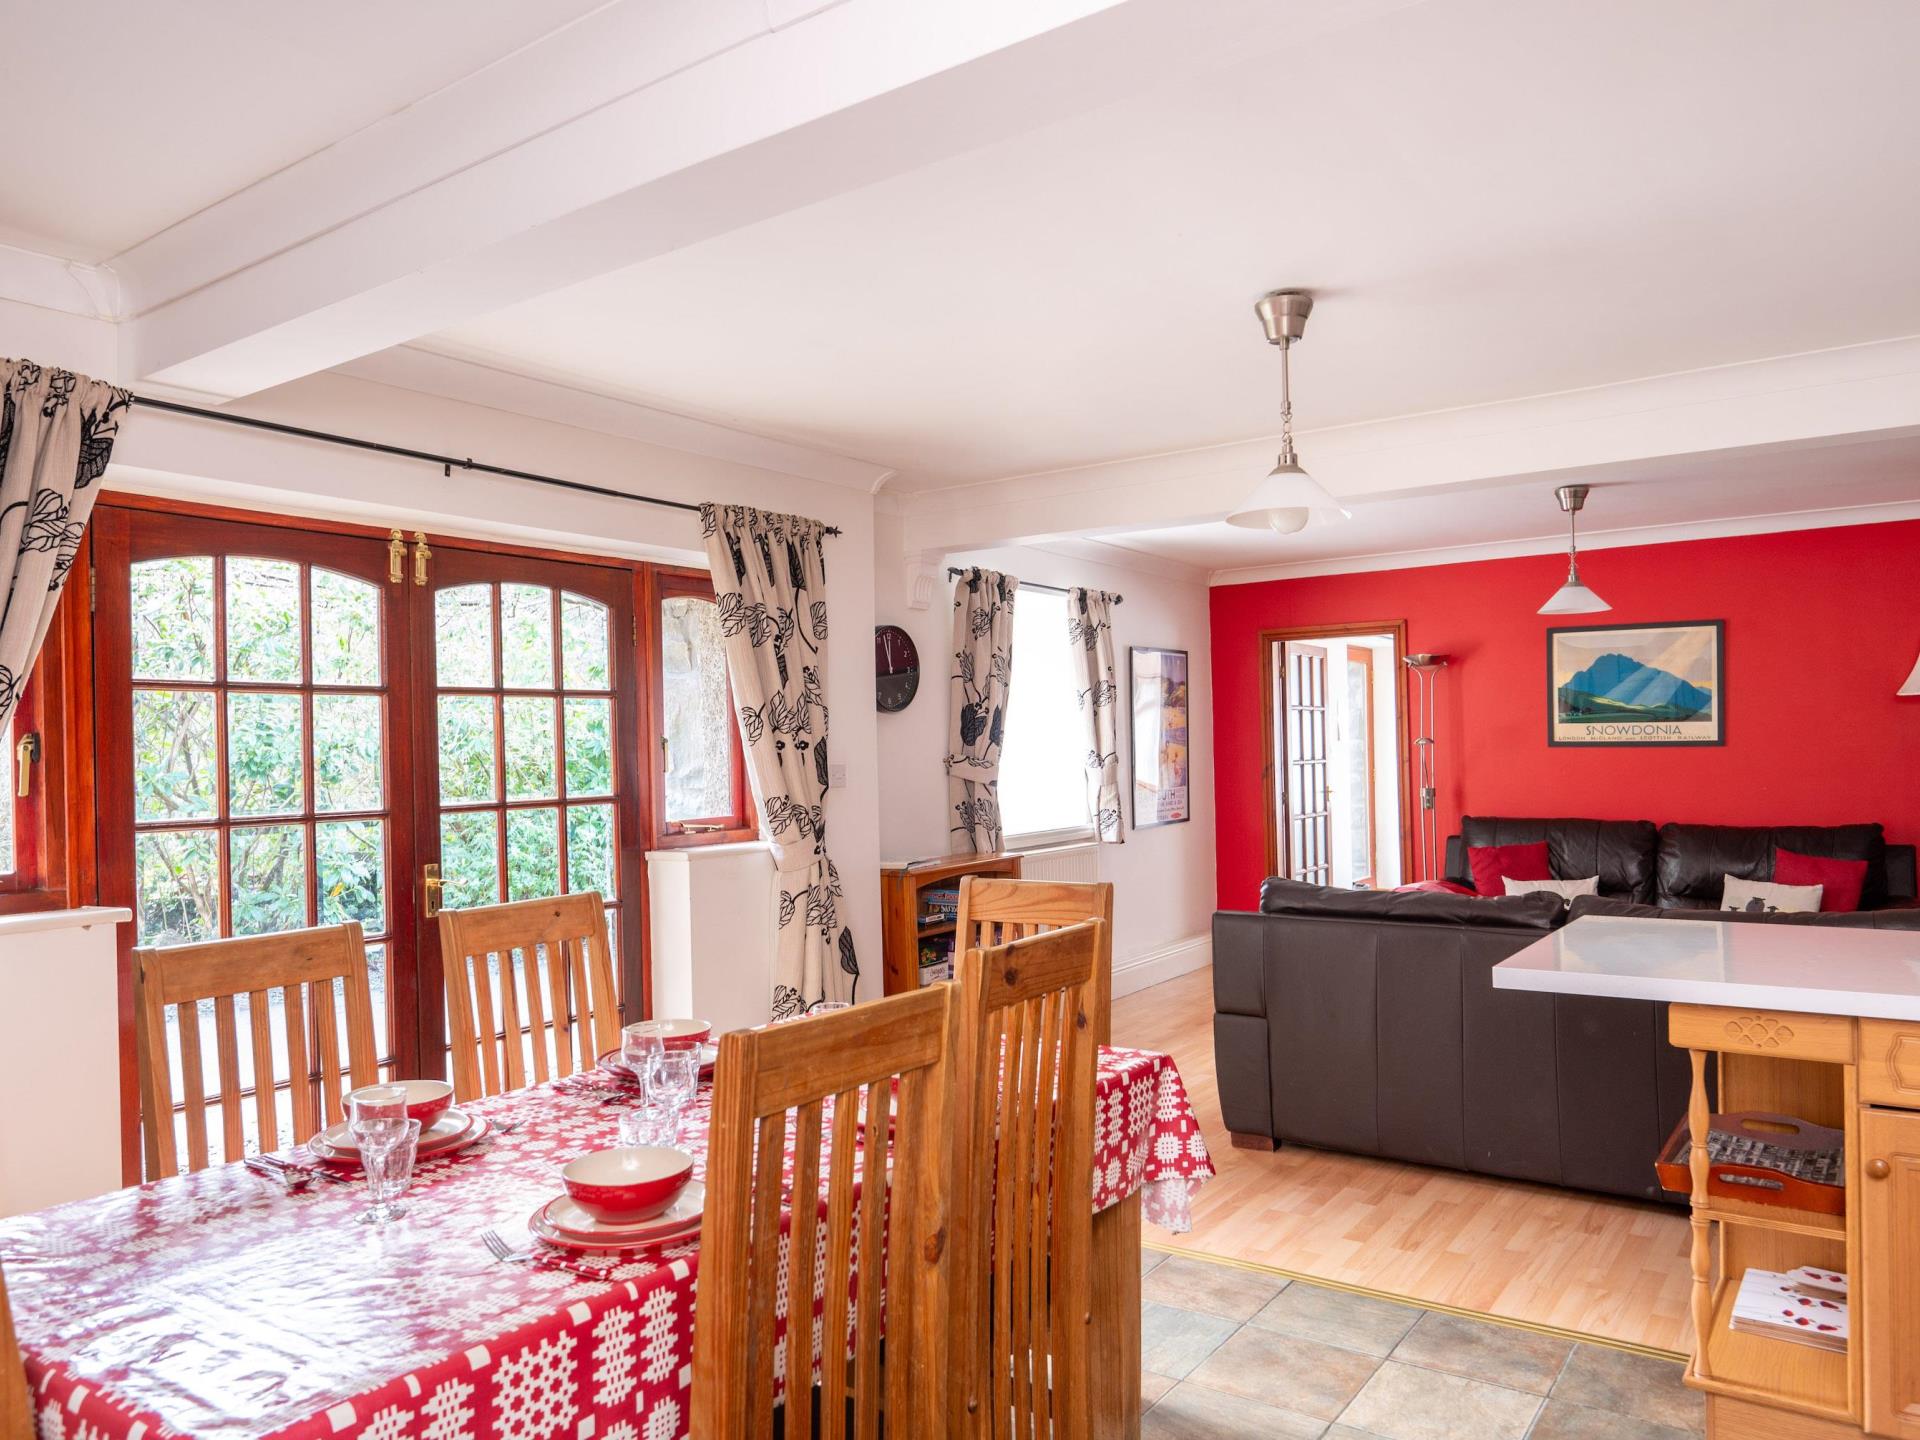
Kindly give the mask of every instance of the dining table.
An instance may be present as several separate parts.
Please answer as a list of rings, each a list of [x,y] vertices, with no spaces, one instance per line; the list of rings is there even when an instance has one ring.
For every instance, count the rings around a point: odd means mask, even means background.
[[[529,1240],[528,1218],[561,1190],[560,1168],[576,1155],[615,1144],[628,1093],[614,1076],[594,1072],[462,1104],[488,1121],[488,1134],[468,1149],[419,1161],[401,1219],[361,1224],[369,1199],[357,1170],[289,1186],[242,1163],[220,1165],[0,1221],[0,1249],[41,1440],[149,1440],[165,1436],[364,1440],[670,1440],[688,1434],[698,1237],[637,1253],[548,1252]],[[1214,1173],[1200,1127],[1171,1057],[1157,1052],[1102,1046],[1097,1063],[1094,1169],[1094,1433],[1131,1440],[1138,1432],[1141,1218],[1175,1232],[1188,1228],[1190,1195]],[[681,1141],[704,1178],[711,1089],[704,1083],[686,1117]],[[482,1239],[490,1229],[536,1259],[499,1259]],[[281,1153],[298,1167],[309,1159],[298,1147]]]

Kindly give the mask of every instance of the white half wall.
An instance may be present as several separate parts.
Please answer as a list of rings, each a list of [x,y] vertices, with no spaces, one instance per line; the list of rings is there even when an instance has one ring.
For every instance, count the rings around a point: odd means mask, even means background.
[[[943,766],[949,714],[952,583],[945,574],[947,564],[977,564],[1050,585],[1088,585],[1123,594],[1125,602],[1113,611],[1117,676],[1124,697],[1128,692],[1128,646],[1182,648],[1189,654],[1192,818],[1189,823],[1135,830],[1129,800],[1124,844],[1096,846],[1100,877],[1114,884],[1116,994],[1207,964],[1215,895],[1211,694],[1208,593],[1204,577],[1091,560],[1055,549],[1016,547],[955,553],[925,562],[932,574],[932,604],[922,611],[908,608],[915,567],[905,549],[902,517],[876,514],[876,620],[906,628],[919,652],[923,675],[917,697],[902,713],[878,716],[879,770],[886,779],[878,826],[883,858],[916,859],[948,853],[947,800]],[[1119,714],[1123,774],[1131,764],[1129,713],[1124,703]]]

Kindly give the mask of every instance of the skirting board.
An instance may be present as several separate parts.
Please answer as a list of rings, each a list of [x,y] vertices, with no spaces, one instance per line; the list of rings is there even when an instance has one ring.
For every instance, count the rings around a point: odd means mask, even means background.
[[[1185,939],[1146,954],[1115,962],[1111,994],[1117,999],[1205,967],[1211,963],[1211,936],[1203,934]]]

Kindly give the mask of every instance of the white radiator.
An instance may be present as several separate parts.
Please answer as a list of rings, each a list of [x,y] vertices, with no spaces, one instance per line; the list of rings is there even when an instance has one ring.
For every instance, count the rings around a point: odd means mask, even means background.
[[[1021,877],[1026,880],[1091,883],[1099,880],[1098,845],[1090,841],[1025,852],[1022,856]]]

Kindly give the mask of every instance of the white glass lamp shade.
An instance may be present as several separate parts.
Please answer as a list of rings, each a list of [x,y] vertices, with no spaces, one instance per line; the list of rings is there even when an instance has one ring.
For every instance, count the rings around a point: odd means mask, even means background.
[[[1226,517],[1228,523],[1245,528],[1270,530],[1280,533],[1297,533],[1311,523],[1326,523],[1351,518],[1350,513],[1323,487],[1295,463],[1283,462],[1272,471],[1242,504]]]
[[[1912,671],[1896,693],[1900,696],[1920,696],[1920,660],[1917,660]]]
[[[1601,612],[1611,610],[1610,605],[1581,582],[1576,564],[1570,564],[1567,580],[1536,612],[1543,615],[1557,615]]]

